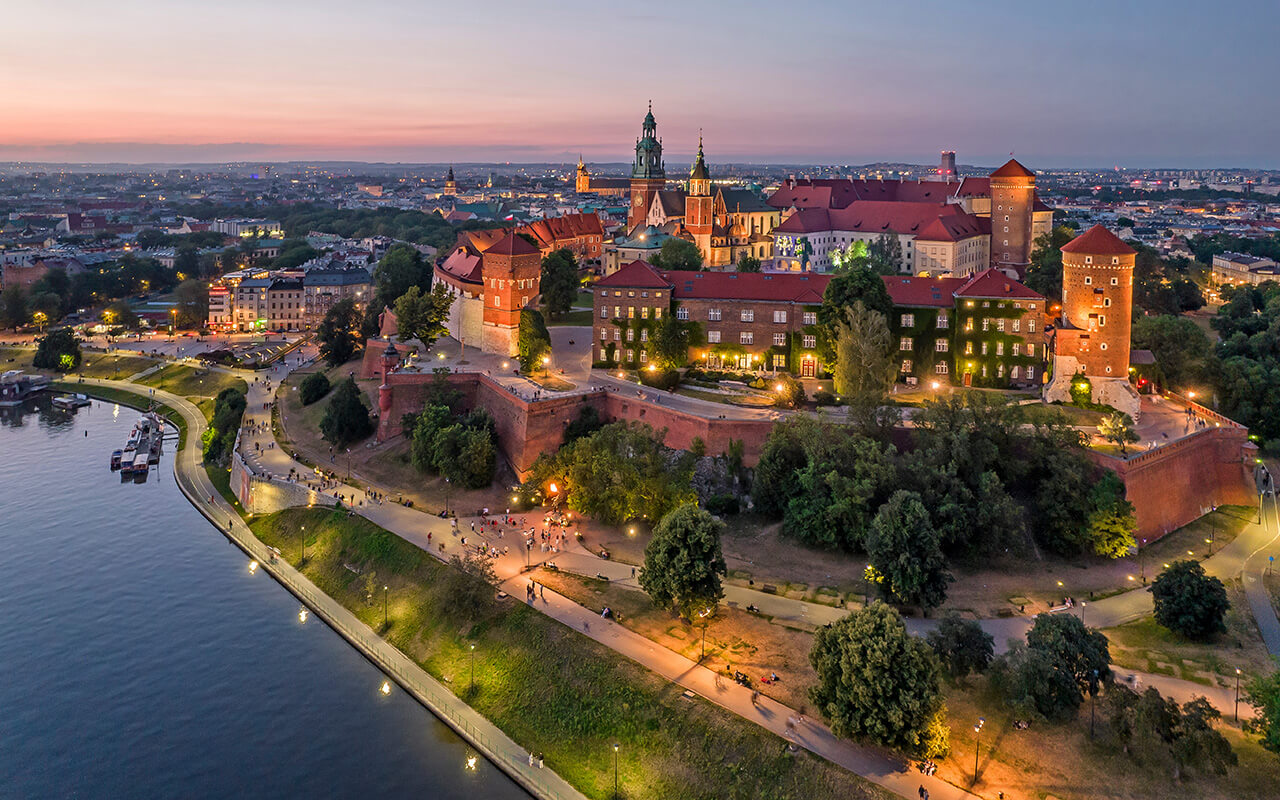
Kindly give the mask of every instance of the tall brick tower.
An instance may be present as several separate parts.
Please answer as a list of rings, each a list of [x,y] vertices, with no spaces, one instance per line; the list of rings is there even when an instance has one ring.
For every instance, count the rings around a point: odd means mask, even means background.
[[[445,183],[444,194],[447,195],[457,195],[457,187],[453,169],[451,165],[448,170]]]
[[[656,137],[656,124],[650,101],[649,110],[642,124],[642,137],[637,139],[635,160],[630,180],[630,202],[627,227],[629,231],[645,223],[649,208],[656,193],[664,188],[666,183],[661,141]]]
[[[482,253],[481,271],[483,283],[482,350],[506,356],[516,355],[520,311],[538,296],[541,267],[540,251],[512,231]]]
[[[711,263],[711,241],[714,224],[713,198],[711,192],[711,181],[704,157],[702,139],[700,134],[698,151],[695,163],[691,169],[686,200],[685,226],[694,238],[694,242],[702,252],[706,263]]]
[[[590,189],[590,176],[581,155],[575,172],[575,191],[579,193],[587,193]]]
[[[1111,405],[1136,417],[1139,400],[1128,379],[1130,355],[1133,278],[1136,255],[1134,250],[1102,225],[1096,225],[1061,248],[1063,259],[1063,291],[1062,314],[1054,335],[1054,379],[1049,391],[1051,400],[1070,398],[1070,382],[1080,375],[1088,377],[1094,401]]]
[[[1029,263],[1032,244],[1032,219],[1035,190],[1035,174],[1012,158],[990,175],[992,237],[989,257],[991,266],[1016,272],[1017,277],[1022,278]]]

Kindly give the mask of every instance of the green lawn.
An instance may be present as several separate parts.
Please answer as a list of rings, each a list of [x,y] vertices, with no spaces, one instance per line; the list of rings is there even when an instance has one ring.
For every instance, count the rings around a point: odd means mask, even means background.
[[[200,404],[208,419],[212,405],[207,409],[197,401],[201,398],[213,398],[225,388],[234,388],[246,393],[248,388],[245,381],[224,372],[200,370],[186,365],[170,365],[141,379],[140,384],[157,388],[186,397]]]
[[[32,369],[31,363],[35,353],[35,348],[26,348],[6,347],[0,349],[0,372],[15,369],[28,370]]]
[[[892,796],[850,773],[803,751],[788,755],[780,738],[701,699],[686,699],[680,688],[513,599],[489,601],[472,613],[449,606],[446,567],[408,543],[360,517],[321,509],[291,509],[253,522],[257,537],[296,560],[301,526],[306,526],[308,560],[303,570],[310,579],[376,629],[381,626],[382,603],[367,601],[367,586],[391,585],[389,640],[460,695],[525,748],[545,753],[546,763],[591,798],[608,798],[613,792],[613,743],[621,744],[620,772],[623,798],[699,798],[886,798]],[[476,690],[468,691],[473,643]]]
[[[88,377],[108,379],[125,379],[156,364],[156,360],[134,355],[100,354],[86,354],[78,373]]]

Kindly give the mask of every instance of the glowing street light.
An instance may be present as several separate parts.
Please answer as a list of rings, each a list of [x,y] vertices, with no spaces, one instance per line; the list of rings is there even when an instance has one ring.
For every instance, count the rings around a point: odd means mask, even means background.
[[[978,764],[980,744],[980,733],[985,724],[985,718],[980,717],[974,729],[976,735],[975,748],[975,756],[974,777],[973,782],[975,786],[978,778]]]
[[[615,787],[614,796],[616,799],[619,795],[618,764],[618,755],[620,744],[615,742],[613,745],[615,773]]]
[[[474,677],[475,655],[475,645],[473,642],[470,646],[471,662],[471,677],[470,684],[472,689],[474,689]]]

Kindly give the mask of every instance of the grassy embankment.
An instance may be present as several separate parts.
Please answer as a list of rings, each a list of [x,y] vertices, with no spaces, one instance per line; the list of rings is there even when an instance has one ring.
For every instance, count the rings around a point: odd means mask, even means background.
[[[1013,713],[981,677],[946,688],[948,725],[951,731],[951,756],[939,760],[939,775],[960,786],[971,786],[975,741],[971,726],[980,715],[986,717],[976,792],[985,797],[1004,790],[1007,797],[1077,799],[1104,797],[1125,800],[1154,800],[1167,797],[1200,798],[1266,798],[1280,776],[1280,760],[1227,724],[1220,727],[1236,750],[1241,763],[1225,777],[1195,776],[1184,782],[1173,782],[1169,772],[1135,765],[1110,730],[1100,703],[1096,740],[1088,739],[1089,709],[1084,707],[1076,720],[1063,723],[1036,722],[1024,732],[1012,729]],[[766,617],[722,607],[709,626],[706,638],[707,666],[740,668],[753,675],[774,670],[783,678],[779,684],[759,686],[762,692],[794,707],[804,703],[816,677],[806,658],[812,646],[812,634],[768,622]],[[643,592],[600,581],[562,573],[541,572],[538,579],[592,610],[607,605],[619,614],[620,623],[694,660],[700,656],[701,627],[685,625],[654,606]],[[1112,641],[1123,640],[1125,648],[1137,642],[1137,634],[1127,630]],[[1214,645],[1205,645],[1203,658],[1210,664]],[[1172,634],[1150,634],[1156,643],[1165,642]],[[1141,632],[1154,625],[1148,621],[1133,624]],[[1232,636],[1238,625],[1229,621]],[[1218,645],[1231,645],[1226,637]]]
[[[382,625],[382,603],[369,599],[368,586],[390,585],[390,624],[386,637],[526,748],[546,755],[546,763],[590,797],[609,798],[613,789],[613,743],[619,743],[623,797],[666,798],[885,798],[891,795],[844,770],[804,752],[787,755],[782,739],[701,699],[686,699],[678,687],[513,599],[489,601],[473,614],[450,608],[445,598],[449,585],[445,566],[407,542],[357,516],[320,509],[292,509],[254,521],[254,534],[297,563],[302,525],[306,528],[308,558],[303,570],[309,579],[376,629]],[[469,688],[474,643],[475,690]]]

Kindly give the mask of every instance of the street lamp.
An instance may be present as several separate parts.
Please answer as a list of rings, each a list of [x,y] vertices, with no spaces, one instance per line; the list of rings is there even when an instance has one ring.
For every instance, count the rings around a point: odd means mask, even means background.
[[[615,787],[614,796],[615,798],[619,797],[618,761],[619,743],[613,743],[615,774]]]
[[[1095,668],[1092,672],[1092,679],[1090,683],[1091,707],[1090,736],[1091,741],[1094,737],[1096,709],[1096,699],[1098,691],[1098,687],[1099,671]]]
[[[384,623],[383,628],[386,629],[388,625],[388,592],[389,586],[384,584]]]
[[[471,677],[470,681],[471,689],[474,690],[474,676],[475,654],[475,646],[473,642],[470,646],[471,664]]]
[[[300,567],[304,561],[305,563],[305,526],[301,526],[301,555],[299,565]]]
[[[544,355],[541,360],[544,368],[544,377],[549,377],[549,372],[550,356],[546,356]]]
[[[1241,673],[1240,667],[1235,669],[1236,679],[1234,713],[1234,719],[1238,724],[1238,715],[1239,693]]]
[[[975,756],[974,777],[973,782],[975,786],[978,778],[978,764],[980,745],[980,733],[985,724],[985,718],[980,717],[977,723],[974,727],[976,737],[975,744]]]

